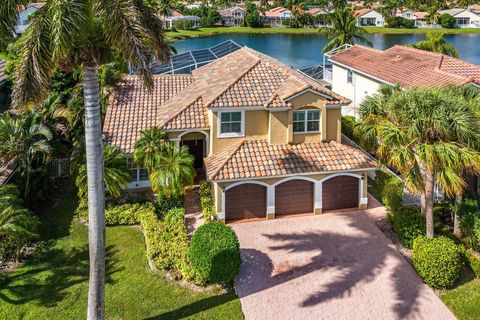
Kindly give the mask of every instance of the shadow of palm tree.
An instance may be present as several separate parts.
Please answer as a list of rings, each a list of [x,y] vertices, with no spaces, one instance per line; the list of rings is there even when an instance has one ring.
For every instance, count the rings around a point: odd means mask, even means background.
[[[34,255],[28,260],[23,268],[18,272],[13,274],[0,283],[0,299],[12,304],[18,305],[33,301],[42,306],[50,307],[54,306],[65,298],[69,294],[68,289],[80,283],[88,281],[89,271],[89,266],[88,245],[67,250],[56,248],[54,246],[55,241],[50,241],[38,249]],[[123,269],[115,267],[118,260],[116,257],[118,250],[113,246],[106,246],[106,283],[113,283],[111,275]]]
[[[243,263],[239,276],[236,281],[236,289],[240,298],[271,288],[313,272],[321,270],[332,274],[332,278],[318,284],[319,289],[310,294],[302,303],[303,307],[313,306],[330,300],[352,295],[354,287],[374,281],[386,267],[394,270],[386,281],[391,281],[396,301],[389,307],[400,319],[418,313],[418,299],[422,284],[412,268],[403,259],[393,246],[385,245],[384,235],[367,219],[359,219],[350,214],[343,214],[348,220],[348,225],[354,228],[357,232],[347,234],[333,231],[320,231],[288,232],[261,234],[271,243],[275,243],[267,249],[275,251],[282,255],[291,255],[291,259],[283,264],[275,265],[266,253],[250,248],[242,249],[241,254]],[[302,253],[308,253],[309,260],[301,260]],[[377,303],[390,303],[389,301],[379,302]]]

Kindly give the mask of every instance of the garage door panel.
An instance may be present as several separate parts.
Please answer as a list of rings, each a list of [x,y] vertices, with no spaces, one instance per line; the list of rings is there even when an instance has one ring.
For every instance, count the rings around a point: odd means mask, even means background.
[[[323,210],[327,210],[349,208],[354,208],[358,206],[359,200],[359,179],[351,176],[337,176],[339,177],[332,178],[323,182],[322,193],[322,204]]]
[[[266,187],[255,184],[242,184],[226,191],[225,196],[225,214],[226,220],[237,220],[255,218],[265,218],[266,214]]]
[[[311,181],[299,180],[291,180],[280,184],[275,187],[275,215],[281,215],[303,213],[313,213],[313,195],[314,185]]]

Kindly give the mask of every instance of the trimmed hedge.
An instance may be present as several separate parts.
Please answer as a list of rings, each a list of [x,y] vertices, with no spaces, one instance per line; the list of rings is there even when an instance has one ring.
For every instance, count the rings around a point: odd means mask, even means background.
[[[155,207],[152,203],[146,202],[144,203],[127,203],[119,205],[110,205],[106,207],[105,214],[105,222],[107,226],[118,225],[135,225],[140,223],[140,216],[148,213],[148,214],[152,213],[156,218],[156,211]],[[86,200],[81,200],[80,204],[76,211],[78,215],[88,221],[88,209]]]
[[[200,204],[205,223],[206,222],[216,221],[216,213],[214,199],[212,193],[212,187],[210,182],[204,180],[200,182],[199,192],[200,200]]]
[[[469,249],[465,251],[465,256],[468,264],[471,269],[474,273],[477,278],[480,278],[480,254],[476,252],[471,249]]]
[[[209,282],[218,283],[229,283],[236,277],[240,269],[241,262],[239,244],[237,236],[231,228],[221,223],[216,222],[202,225],[195,232],[191,240],[188,257],[195,271]]]
[[[401,242],[407,249],[412,249],[415,238],[421,237],[425,234],[426,226],[425,218],[421,215],[418,209],[410,207],[403,207],[390,214],[391,219],[393,227]]]
[[[183,195],[176,195],[178,196],[166,197],[159,197],[158,200],[158,211],[162,213],[165,213],[172,209],[177,208],[183,208],[184,206],[185,200]]]
[[[455,242],[445,237],[440,236],[435,238],[426,238],[422,237],[415,239],[413,246],[412,261],[415,269],[426,284],[435,289],[446,288],[453,286],[460,276],[462,264],[462,251],[460,247],[455,244]]]

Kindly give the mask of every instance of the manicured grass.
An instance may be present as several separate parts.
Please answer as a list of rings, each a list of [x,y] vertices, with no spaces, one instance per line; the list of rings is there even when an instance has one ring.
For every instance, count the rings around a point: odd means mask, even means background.
[[[454,313],[456,317],[460,320],[469,320],[480,319],[480,279],[474,279],[447,292],[442,294],[441,297],[443,301]]]
[[[34,255],[26,262],[24,266],[9,276],[7,280],[0,282],[0,319],[82,319],[86,318],[88,283],[88,265],[87,228],[78,222],[66,223],[73,218],[72,212],[76,205],[75,192],[69,184],[58,189],[59,195],[54,208],[45,213],[42,236],[52,238],[43,242]],[[107,319],[177,319],[181,318],[202,319],[243,319],[239,300],[233,292],[214,294],[206,294],[193,291],[165,279],[162,273],[153,272],[148,269],[145,253],[143,236],[139,230],[133,227],[120,226],[107,228],[107,262],[106,313]]]
[[[208,28],[206,27],[193,30],[182,30],[175,32],[167,32],[167,37],[171,40],[202,36],[225,33],[247,33],[251,34],[266,33],[276,33],[299,34],[318,34],[320,30],[309,28],[288,28],[284,27],[268,28],[231,27],[212,27]],[[469,28],[447,29],[440,28],[436,29],[430,28],[404,29],[377,27],[364,27],[368,33],[401,34],[408,34],[434,32],[445,32],[451,34],[476,33],[480,33],[480,28]]]

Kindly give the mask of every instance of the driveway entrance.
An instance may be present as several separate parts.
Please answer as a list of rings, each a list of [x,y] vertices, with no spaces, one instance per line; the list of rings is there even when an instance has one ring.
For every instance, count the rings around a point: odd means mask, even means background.
[[[309,216],[243,223],[232,225],[239,238],[243,263],[235,285],[246,319],[437,319],[455,319],[453,315],[429,287],[425,286],[410,265],[395,249],[393,245],[362,211],[349,211],[347,212],[332,212],[317,216]]]

